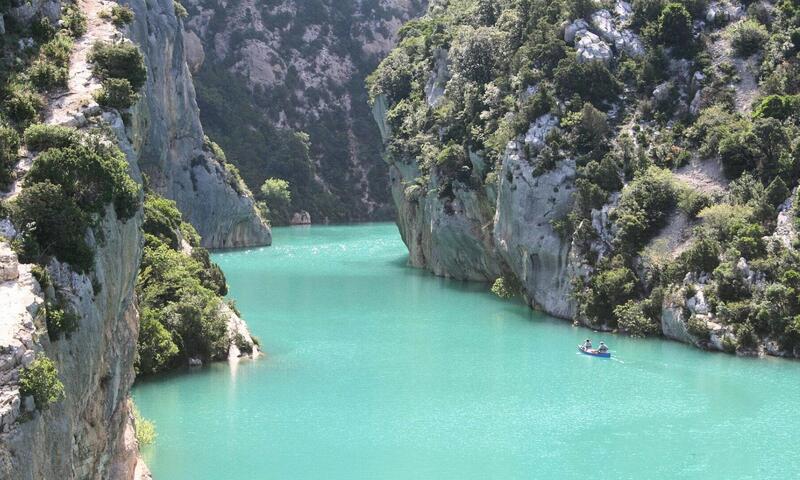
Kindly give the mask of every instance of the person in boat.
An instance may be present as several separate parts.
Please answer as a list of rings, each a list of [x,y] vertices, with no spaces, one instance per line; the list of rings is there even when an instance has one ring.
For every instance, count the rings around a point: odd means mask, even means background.
[[[583,349],[588,351],[592,349],[592,344],[590,339],[586,339],[582,346]]]
[[[607,353],[609,349],[608,348],[605,343],[601,341],[599,346],[597,350],[598,353]]]

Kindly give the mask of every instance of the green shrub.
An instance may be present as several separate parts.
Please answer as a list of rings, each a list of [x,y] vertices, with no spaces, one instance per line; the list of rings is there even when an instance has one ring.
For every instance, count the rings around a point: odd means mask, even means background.
[[[591,0],[569,0],[566,2],[570,17],[574,19],[581,18],[589,18],[596,9],[595,3]]]
[[[228,295],[228,288],[225,276],[219,265],[211,261],[209,253],[205,248],[195,246],[192,250],[191,258],[199,262],[202,266],[198,277],[202,285],[216,294],[220,296]]]
[[[630,335],[634,337],[644,337],[653,335],[657,335],[660,331],[659,325],[649,318],[643,311],[641,302],[630,300],[625,303],[614,308],[614,316],[616,317],[618,326]]]
[[[179,352],[179,348],[174,342],[170,333],[160,322],[156,312],[149,308],[144,308],[140,314],[139,336],[137,342],[137,352],[135,366],[138,374],[150,374],[166,370]]]
[[[101,89],[96,94],[96,99],[99,104],[107,108],[125,109],[130,108],[138,100],[138,96],[134,91],[129,81],[123,78],[108,78],[103,80]]]
[[[145,195],[144,208],[144,221],[143,228],[144,232],[155,236],[175,250],[180,249],[179,237],[182,220],[182,216],[174,201],[152,194]]]
[[[660,228],[664,225],[668,215],[675,205],[676,201],[676,191],[673,177],[670,171],[655,167],[651,167],[638,176],[623,189],[618,205],[612,213],[612,219],[618,227],[615,243],[628,254],[636,252]]]
[[[48,91],[58,88],[66,88],[68,79],[68,68],[59,66],[49,61],[40,59],[33,63],[28,70],[28,75],[30,80],[39,90]]]
[[[143,309],[151,309],[155,319],[168,331],[179,350],[176,358],[184,359],[195,356],[208,360],[223,357],[227,351],[227,326],[225,318],[220,314],[220,299],[215,293],[203,284],[200,273],[205,267],[195,259],[171,248],[152,235],[145,234],[146,242],[137,287],[137,292]]]
[[[61,67],[68,67],[70,57],[73,47],[74,42],[69,36],[60,33],[53,38],[53,39],[42,45],[39,54],[39,59],[50,62]]]
[[[620,257],[616,257],[607,265],[602,266],[595,275],[591,277],[584,289],[576,293],[581,305],[581,313],[588,319],[595,323],[604,323],[612,325],[616,325],[616,317],[613,312],[616,307],[634,299],[636,291],[636,278],[633,272],[625,265]]]
[[[691,218],[695,218],[700,211],[712,204],[713,200],[708,194],[691,186],[682,183],[678,190],[678,196],[677,205],[679,209],[685,213]]]
[[[727,32],[730,37],[731,45],[736,55],[743,57],[747,57],[761,51],[763,47],[769,39],[769,34],[764,26],[754,20],[746,19],[738,22],[728,27]]]
[[[679,260],[685,267],[684,272],[702,272],[711,273],[719,266],[721,249],[719,243],[709,234],[703,231],[685,251],[680,254]]]
[[[62,383],[58,377],[58,372],[53,361],[48,358],[43,353],[39,353],[35,359],[26,367],[22,369],[19,376],[20,392],[22,396],[33,396],[36,407],[40,410],[44,410],[51,404],[60,400],[64,397],[64,388]]]
[[[370,92],[370,96],[374,98],[381,94],[385,94],[390,104],[394,104],[407,97],[411,93],[413,76],[412,65],[412,61],[406,52],[401,49],[393,49],[380,64],[376,70],[367,78],[367,84]]]
[[[81,210],[71,196],[67,195],[61,187],[46,180],[38,183],[28,184],[11,205],[11,218],[22,234],[20,259],[28,263],[40,261],[51,254],[62,261],[70,264],[77,272],[85,272],[91,269],[93,264],[93,252],[86,243],[84,237],[90,223],[88,215]]]
[[[556,91],[561,98],[570,98],[574,95],[579,95],[582,100],[597,104],[616,99],[621,90],[621,86],[608,69],[604,63],[599,61],[582,63],[578,62],[573,56],[560,60],[554,72],[554,79]]]
[[[631,2],[632,12],[632,25],[636,27],[640,27],[648,23],[656,21],[659,17],[665,5],[665,0],[634,0]]]
[[[204,147],[213,154],[213,155],[218,161],[223,163],[228,161],[225,153],[223,149],[215,142],[206,135],[204,137]]]
[[[127,79],[134,91],[138,91],[145,83],[147,76],[147,72],[143,57],[137,46],[130,43],[111,43],[99,41],[94,44],[89,54],[89,59],[94,67],[94,73],[103,80],[111,78]]]
[[[63,29],[69,32],[72,37],[76,38],[80,37],[86,33],[87,25],[87,20],[85,16],[81,11],[77,4],[69,3],[62,6],[62,15],[60,21]]]
[[[512,274],[505,275],[496,279],[491,288],[491,292],[501,298],[506,299],[514,298],[522,293],[523,287],[517,278]]]
[[[140,447],[150,445],[155,442],[157,435],[155,425],[151,420],[144,418],[136,406],[132,403],[132,412],[134,419],[135,436],[138,444]]]
[[[449,54],[452,64],[451,68],[453,72],[479,84],[485,84],[492,79],[501,50],[502,38],[496,29],[489,27],[482,27],[475,29],[466,26],[463,30],[459,31],[451,46]]]
[[[800,95],[769,95],[761,100],[754,110],[754,118],[762,118],[771,117],[779,120],[784,121],[793,116],[797,116],[800,111]]]
[[[48,330],[48,335],[51,341],[55,341],[61,338],[63,335],[67,337],[78,328],[79,318],[75,313],[66,311],[54,303],[48,303],[46,306],[46,322]]]
[[[174,8],[176,17],[180,19],[184,19],[188,17],[188,12],[184,6],[179,2],[176,0],[174,0]]]
[[[776,177],[767,187],[765,191],[766,201],[772,206],[776,208],[786,201],[790,194],[790,191],[783,179],[780,177]]]
[[[680,49],[685,49],[691,45],[693,36],[692,16],[684,5],[677,3],[667,3],[661,12],[658,21],[658,34],[661,40],[664,44],[676,47]]]
[[[590,103],[586,102],[580,112],[580,119],[575,126],[575,131],[577,143],[577,152],[584,153],[604,149],[606,140],[610,133],[610,129],[608,124],[606,115],[598,110]]]
[[[20,138],[16,131],[12,128],[0,124],[0,187],[8,184],[12,179],[12,171],[17,161],[20,144]]]
[[[110,15],[111,21],[116,27],[120,28],[133,22],[135,17],[134,13],[132,9],[126,6],[114,5],[111,10],[111,14]]]
[[[103,143],[97,139],[90,138],[87,145],[80,144],[62,148],[51,148],[42,153],[33,164],[26,178],[26,184],[47,181],[60,185],[66,194],[73,198],[79,207],[88,213],[102,213],[107,204],[113,203],[118,217],[123,221],[132,217],[139,208],[139,187],[128,174],[128,167],[123,153],[116,146]]]
[[[39,112],[44,106],[44,101],[40,95],[31,91],[22,85],[14,84],[11,88],[4,102],[4,108],[9,118],[19,126],[24,127],[38,120],[39,118]]]
[[[700,339],[708,339],[711,332],[710,328],[705,320],[695,315],[689,317],[687,324],[687,328],[689,333]]]
[[[271,215],[269,220],[279,224],[288,222],[289,218],[289,210],[292,199],[289,182],[279,178],[269,178],[263,184],[260,189],[260,200],[265,202]]]
[[[52,148],[63,148],[76,145],[79,139],[77,132],[74,128],[57,125],[43,124],[35,124],[30,126],[25,130],[24,135],[25,142],[29,150],[34,151],[43,151]]]

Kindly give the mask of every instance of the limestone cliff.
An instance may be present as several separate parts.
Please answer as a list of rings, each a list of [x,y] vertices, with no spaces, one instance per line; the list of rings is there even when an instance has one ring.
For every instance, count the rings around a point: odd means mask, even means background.
[[[125,222],[118,221],[112,208],[108,208],[95,234],[89,231],[89,245],[96,250],[93,275],[75,273],[68,265],[53,260],[47,267],[52,284],[43,287],[33,278],[30,265],[20,265],[12,253],[4,253],[9,272],[0,284],[5,312],[0,323],[3,330],[0,340],[0,369],[2,381],[0,388],[0,472],[4,478],[36,479],[45,478],[132,478],[137,461],[137,445],[130,434],[128,397],[134,378],[133,362],[138,331],[138,317],[133,290],[141,255],[141,212]],[[20,369],[30,364],[36,353],[42,351],[56,363],[65,392],[64,399],[42,412],[34,409],[30,398],[20,398],[18,381]],[[79,328],[68,336],[52,342],[44,331],[44,320],[41,307],[46,296],[53,297],[55,291],[80,319]],[[105,118],[109,125],[121,127],[120,118],[110,114]],[[137,179],[139,173],[136,163],[129,158],[130,173]]]
[[[133,381],[139,322],[135,286],[143,250],[143,211],[134,207],[125,218],[118,218],[116,208],[107,205],[100,211],[77,211],[74,215],[88,214],[85,242],[93,260],[90,268],[81,269],[56,260],[57,255],[36,255],[37,265],[21,263],[8,244],[20,249],[30,230],[18,231],[7,219],[0,220],[0,299],[4,309],[0,317],[0,478],[31,479],[122,479],[145,478],[147,469],[139,460],[129,397]],[[215,154],[203,135],[183,47],[181,28],[171,1],[129,3],[136,16],[132,24],[116,29],[105,15],[115,3],[98,0],[79,0],[75,6],[86,19],[85,33],[73,32],[66,85],[42,98],[41,120],[48,124],[72,127],[71,145],[95,145],[124,159],[123,176],[139,185],[146,183],[173,199],[203,236],[203,244],[213,248],[269,244],[271,232],[255,211],[253,199],[236,175]],[[122,42],[131,40],[138,45],[147,66],[147,81],[134,107],[121,113],[114,109],[103,109],[93,100],[101,85],[89,64],[89,52],[96,41]],[[44,408],[31,395],[21,395],[21,376],[41,353],[53,363],[64,392]],[[16,32],[29,33],[28,23],[59,25],[60,3],[43,0],[14,5],[2,16],[4,26],[11,17]],[[2,195],[4,202],[22,198],[29,187],[24,182],[26,174],[39,159],[38,153],[21,147],[15,152],[14,181]],[[230,356],[238,355],[240,346],[258,353],[242,320],[223,305],[220,313],[226,319]],[[70,315],[75,323],[68,328],[49,323],[55,311]],[[36,40],[26,36],[19,45],[35,45]],[[2,217],[10,215],[3,203]]]
[[[374,116],[383,139],[399,229],[409,250],[411,265],[453,278],[489,281],[501,278],[497,290],[503,296],[516,288],[533,308],[598,329],[616,330],[638,336],[659,335],[701,347],[745,354],[800,356],[800,307],[791,296],[800,259],[796,235],[799,146],[790,140],[798,131],[800,88],[787,82],[798,74],[797,41],[786,42],[797,12],[774,8],[773,2],[757,2],[746,9],[736,1],[644,5],[618,0],[610,3],[467,1],[457,3],[434,0],[426,15],[403,26],[397,45],[368,80]],[[750,233],[735,230],[744,224]]]
[[[175,200],[186,219],[195,226],[202,238],[202,245],[209,248],[226,248],[270,244],[271,237],[269,229],[255,211],[253,198],[237,177],[229,172],[221,159],[217,158],[205,144],[192,78],[186,59],[182,23],[174,14],[174,2],[167,0],[152,2],[135,0],[129,3],[136,16],[127,34],[144,52],[149,73],[142,101],[131,111],[132,123],[130,133],[138,164],[149,180],[151,187],[165,197]]]
[[[220,143],[254,193],[269,176],[289,180],[292,190],[293,211],[308,210],[315,222],[385,219],[390,217],[392,208],[386,183],[386,167],[380,159],[380,143],[374,124],[368,120],[369,108],[362,81],[393,46],[397,30],[403,22],[421,13],[427,2],[418,0],[323,0],[318,2],[245,0],[193,0],[184,2],[189,14],[186,24],[191,63],[194,67],[203,124],[214,140]],[[293,132],[303,132],[308,135],[299,139]]]

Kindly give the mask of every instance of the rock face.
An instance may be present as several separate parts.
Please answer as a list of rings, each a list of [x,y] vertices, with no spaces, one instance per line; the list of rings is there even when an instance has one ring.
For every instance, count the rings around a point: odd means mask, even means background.
[[[310,213],[306,211],[301,211],[299,212],[295,212],[292,217],[290,223],[293,225],[311,225],[312,221]]]
[[[12,315],[3,317],[0,339],[0,372],[4,381],[0,390],[0,411],[2,418],[0,436],[0,477],[27,479],[52,478],[123,479],[132,477],[137,461],[137,445],[126,432],[129,427],[128,395],[134,379],[133,363],[138,332],[138,318],[133,291],[142,249],[141,212],[126,222],[117,221],[113,208],[108,208],[99,228],[104,241],[96,241],[90,231],[89,240],[96,249],[94,278],[74,273],[67,265],[52,261],[48,268],[53,284],[69,306],[80,318],[78,329],[69,336],[52,342],[41,331],[43,319],[41,313],[43,293],[31,274],[29,265],[19,266],[19,278],[6,280],[0,286],[4,307],[12,310]],[[28,364],[40,350],[56,363],[66,396],[43,412],[26,410],[23,399],[19,399],[18,378],[20,368]],[[134,177],[139,177],[135,163],[130,162]],[[24,413],[30,418],[26,421],[19,416]]]
[[[131,137],[138,164],[149,179],[151,187],[164,196],[175,201],[186,219],[193,224],[202,238],[203,246],[210,248],[224,248],[271,244],[270,230],[256,212],[252,195],[238,185],[235,179],[205,145],[191,74],[189,70],[181,22],[174,16],[174,6],[171,0],[148,1],[135,0],[129,3],[137,18],[130,28],[131,39],[139,45],[146,59],[148,78],[141,101],[132,109]]]
[[[521,157],[518,146],[514,145],[508,149],[504,159],[498,195],[494,231],[496,247],[503,259],[522,283],[530,304],[558,317],[571,318],[575,315],[575,304],[571,294],[573,273],[570,263],[570,243],[561,238],[553,229],[551,221],[563,218],[571,210],[575,170],[574,160],[565,160],[551,170],[538,175],[534,171],[534,166]]]
[[[452,199],[441,199],[434,189],[437,181],[433,174],[425,194],[416,195],[408,191],[407,185],[419,176],[415,162],[395,161],[390,164],[390,183],[398,214],[398,224],[401,235],[409,250],[411,266],[427,269],[438,275],[467,280],[492,281],[505,272],[513,273],[522,283],[525,295],[531,305],[558,317],[571,318],[575,313],[575,305],[571,295],[571,281],[577,270],[572,264],[570,242],[559,237],[549,222],[563,217],[571,210],[575,171],[574,161],[565,160],[549,171],[539,172],[520,152],[524,143],[534,147],[541,146],[547,133],[558,124],[552,116],[545,116],[536,120],[520,141],[510,143],[503,158],[498,188],[487,186],[482,189],[472,189],[455,182]],[[374,105],[374,115],[381,131],[390,134],[391,130],[384,117],[386,99],[378,97]],[[471,154],[474,176],[483,176],[484,163],[478,154]]]
[[[203,122],[210,136],[225,149],[231,161],[237,164],[250,188],[255,192],[268,177],[284,178],[293,185],[293,208],[309,211],[317,222],[387,219],[392,217],[392,206],[388,194],[386,166],[380,159],[380,143],[374,124],[368,120],[369,108],[363,80],[394,45],[397,32],[402,23],[422,13],[427,4],[426,0],[382,0],[363,2],[281,0],[275,1],[234,0],[221,3],[209,0],[190,0],[183,2],[190,14],[186,21],[187,37],[200,39],[205,58],[196,76]],[[292,148],[292,131],[308,134],[308,152],[293,151],[289,156],[296,162],[304,155],[303,165],[288,166],[281,153]],[[192,60],[196,57],[193,41],[185,44]],[[233,99],[241,99],[242,105],[230,109]]]
[[[91,275],[77,274],[67,265],[54,260],[47,266],[50,285],[39,285],[29,265],[20,265],[6,242],[0,243],[0,303],[4,311],[0,318],[0,479],[128,479],[148,477],[147,468],[139,460],[128,396],[134,379],[134,362],[139,322],[134,289],[142,253],[142,211],[127,221],[119,221],[110,206],[87,234],[87,242],[95,251],[95,265]],[[267,244],[270,240],[269,229],[255,212],[252,197],[206,146],[184,51],[180,22],[175,18],[173,2],[135,0],[129,3],[137,18],[126,30],[145,55],[149,76],[140,100],[124,121],[116,112],[104,112],[90,100],[97,83],[88,69],[85,53],[95,39],[114,40],[120,35],[98,16],[106,5],[100,0],[84,0],[78,4],[89,18],[87,35],[77,41],[70,61],[70,91],[52,101],[45,114],[49,122],[84,128],[91,120],[111,129],[127,159],[131,176],[141,183],[145,171],[153,188],[174,199],[211,248]],[[35,409],[31,397],[20,397],[19,374],[41,352],[54,362],[64,387],[64,397],[44,410]],[[43,299],[54,298],[56,291],[63,306],[79,318],[77,330],[52,342],[46,333]],[[36,1],[20,6],[14,21],[23,22],[39,13],[57,18],[59,3]],[[233,344],[256,350],[242,320],[229,311],[229,335]],[[0,228],[4,236],[14,238],[14,229],[4,221]]]

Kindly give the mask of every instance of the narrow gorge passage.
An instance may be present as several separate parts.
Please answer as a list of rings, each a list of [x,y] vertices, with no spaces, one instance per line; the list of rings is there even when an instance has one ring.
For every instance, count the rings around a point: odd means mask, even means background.
[[[145,416],[155,420],[159,436],[155,444],[142,451],[156,478],[201,480],[225,478],[384,479],[433,478],[579,478],[591,472],[617,478],[758,478],[772,478],[800,470],[798,431],[800,419],[791,413],[799,391],[795,363],[776,359],[755,360],[705,352],[674,342],[597,334],[495,298],[481,285],[444,280],[406,266],[408,254],[393,224],[275,229],[276,246],[215,254],[230,283],[230,294],[263,344],[265,359],[213,365],[190,373],[144,380],[134,388],[135,401]],[[610,361],[577,355],[575,345],[587,337],[609,342],[616,358]]]

